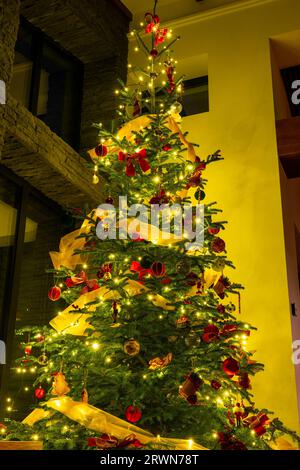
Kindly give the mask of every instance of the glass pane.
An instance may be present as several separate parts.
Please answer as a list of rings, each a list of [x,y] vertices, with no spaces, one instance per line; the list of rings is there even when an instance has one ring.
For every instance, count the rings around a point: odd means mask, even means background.
[[[80,116],[82,77],[80,62],[68,54],[62,51],[45,41],[43,49],[42,65],[40,83],[38,105],[38,116],[58,135],[75,148],[78,147]]]
[[[8,308],[7,303],[7,297],[5,294],[9,288],[9,280],[10,270],[12,266],[13,253],[15,242],[15,235],[17,219],[17,207],[18,191],[16,186],[10,181],[0,174],[0,257],[0,340],[5,340],[6,332],[5,334],[7,319],[5,316]]]
[[[27,108],[29,107],[30,92],[32,72],[32,61],[19,52],[15,52],[15,57],[13,69],[12,82],[11,81],[10,91],[13,97],[17,99],[21,104]]]
[[[31,195],[27,204],[25,236],[21,263],[20,278],[16,316],[16,329],[39,324],[42,333],[43,325],[48,325],[50,319],[56,315],[60,309],[64,309],[63,302],[51,302],[47,295],[49,289],[53,284],[53,275],[45,271],[52,267],[49,252],[57,250],[63,229],[63,220],[62,212],[57,212]],[[7,396],[11,397],[11,406],[12,410],[8,415],[14,419],[22,419],[25,409],[29,407],[32,402],[34,390],[32,386],[33,379],[32,365],[30,359],[30,354],[25,355],[25,345],[31,341],[30,334],[26,332],[21,337],[16,334],[12,354],[12,366],[8,383]],[[22,362],[15,364],[15,358],[21,358]]]

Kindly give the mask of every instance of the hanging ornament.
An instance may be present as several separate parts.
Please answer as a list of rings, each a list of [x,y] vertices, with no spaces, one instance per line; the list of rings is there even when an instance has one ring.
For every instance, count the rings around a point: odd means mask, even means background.
[[[36,398],[40,400],[41,399],[45,397],[46,393],[44,389],[40,384],[38,387],[38,388],[35,389],[34,394]]]
[[[230,286],[230,282],[227,277],[221,276],[218,281],[214,286],[213,288],[217,295],[222,299],[224,299],[226,289]]]
[[[226,374],[230,377],[232,377],[237,374],[238,374],[239,370],[239,364],[234,358],[230,357],[226,359],[225,359],[222,364],[222,368],[225,373]]]
[[[216,237],[211,243],[211,250],[214,252],[219,253],[225,251],[225,244],[224,240],[218,237]]]
[[[221,304],[218,304],[217,309],[218,312],[222,314],[224,314],[226,310],[225,311],[225,306]]]
[[[155,48],[154,48],[150,51],[150,55],[152,58],[156,58],[158,54],[158,50]]]
[[[141,348],[140,344],[137,340],[133,339],[129,339],[131,340],[126,341],[123,348],[125,353],[130,356],[135,356],[138,354],[139,354]]]
[[[234,304],[231,301],[230,303],[226,305],[226,310],[230,313],[231,313],[235,312],[236,308]]]
[[[31,345],[27,345],[24,350],[25,355],[27,356],[31,355],[32,350],[32,346]]]
[[[216,257],[218,258],[212,263],[212,268],[214,271],[221,272],[224,270],[226,264],[224,259],[220,257]]]
[[[151,266],[151,268],[152,272],[155,277],[163,277],[165,274],[166,270],[165,265],[161,262],[154,262]]]
[[[216,341],[219,337],[219,328],[214,325],[209,325],[204,328],[204,333],[202,336],[202,340],[206,343],[210,343]]]
[[[53,286],[55,287],[51,287],[48,292],[48,297],[51,301],[55,301],[59,300],[59,299],[61,295],[61,289],[57,286]]]
[[[86,388],[83,388],[82,392],[81,393],[81,402],[86,403],[88,403],[88,393]]]
[[[190,320],[188,316],[187,315],[183,315],[178,319],[176,320],[176,324],[177,328],[186,328],[190,326]]]
[[[186,258],[188,257],[184,257],[183,259],[179,261],[176,265],[176,271],[178,274],[187,275],[190,271],[191,267],[191,263],[189,259]]]
[[[92,183],[96,185],[97,184],[99,183],[99,176],[98,178],[97,174],[93,173],[95,174],[93,174]]]
[[[45,340],[45,336],[39,333],[34,337],[34,338],[36,342],[41,342]]]
[[[63,396],[69,393],[70,389],[67,382],[66,382],[64,374],[61,372],[53,373],[54,379],[52,386],[51,394],[57,396]]]
[[[185,381],[183,385],[179,388],[179,394],[184,398],[192,405],[195,405],[197,402],[197,397],[196,393],[199,389],[203,383],[203,381],[199,376],[199,375],[194,372],[190,372],[185,378]]]
[[[113,267],[112,263],[106,263],[102,265],[100,269],[97,273],[97,277],[100,279],[102,279],[105,281],[110,280],[112,276],[112,273]]]
[[[114,202],[113,198],[110,196],[108,196],[105,200],[106,203],[109,204],[113,204]]]
[[[244,415],[244,409],[243,404],[238,402],[233,408],[233,412],[236,422],[236,426],[239,427],[241,426],[241,422]]]
[[[216,390],[219,390],[221,387],[222,386],[220,382],[216,380],[212,380],[211,383],[211,387]]]
[[[108,148],[104,145],[101,144],[97,145],[95,149],[95,153],[98,157],[102,157],[106,156],[108,152]]]
[[[181,103],[177,101],[175,102],[171,105],[171,106],[170,110],[172,114],[179,114],[181,113],[183,108]]]
[[[127,407],[125,411],[125,419],[131,423],[135,423],[139,421],[141,419],[142,415],[141,411],[140,410],[137,406],[131,405]]]
[[[160,369],[167,366],[172,360],[173,356],[171,352],[164,357],[163,358],[157,357],[154,358],[149,361],[149,369],[151,370],[155,370]]]
[[[46,354],[45,353],[41,354],[38,358],[38,363],[43,366],[46,366],[48,362],[48,358]]]
[[[219,233],[220,229],[219,227],[209,227],[208,229],[208,233],[212,235],[215,235]]]
[[[162,148],[162,150],[167,151],[168,151],[172,150],[172,146],[168,143],[166,144],[164,144]]]

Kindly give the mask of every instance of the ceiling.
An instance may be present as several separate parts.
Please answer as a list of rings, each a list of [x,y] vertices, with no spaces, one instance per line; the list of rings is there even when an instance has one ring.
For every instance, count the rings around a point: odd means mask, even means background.
[[[175,19],[186,16],[195,14],[195,13],[230,4],[235,2],[237,0],[202,0],[198,1],[194,0],[158,0],[157,9],[157,13],[163,22],[169,21]],[[134,25],[138,25],[143,19],[145,13],[153,10],[154,0],[122,0],[122,3],[132,12]]]

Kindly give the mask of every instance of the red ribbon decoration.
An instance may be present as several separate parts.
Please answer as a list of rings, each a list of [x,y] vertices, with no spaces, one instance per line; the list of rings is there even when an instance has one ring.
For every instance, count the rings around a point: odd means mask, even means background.
[[[88,438],[87,443],[88,447],[96,447],[99,449],[118,448],[122,448],[130,446],[141,448],[142,446],[141,442],[136,438],[135,434],[131,434],[127,436],[122,440],[120,440],[114,436],[106,434],[102,434],[99,438],[92,437]]]
[[[81,295],[88,292],[95,290],[99,288],[99,286],[96,280],[94,279],[88,279],[86,273],[83,271],[81,271],[78,276],[75,276],[67,278],[65,282],[68,288],[80,285],[81,284],[85,284],[85,286],[80,292]]]
[[[126,175],[131,177],[136,175],[136,171],[135,164],[137,162],[143,172],[147,171],[151,168],[148,161],[147,160],[147,150],[143,149],[131,155],[120,151],[118,155],[118,160],[121,161],[125,161],[126,165]]]
[[[156,46],[164,42],[165,39],[168,32],[168,28],[160,28],[159,26],[160,22],[160,18],[156,15],[152,15],[151,13],[146,13],[145,16],[145,20],[147,24],[145,28],[145,32],[146,34],[155,33],[154,43],[155,45]]]

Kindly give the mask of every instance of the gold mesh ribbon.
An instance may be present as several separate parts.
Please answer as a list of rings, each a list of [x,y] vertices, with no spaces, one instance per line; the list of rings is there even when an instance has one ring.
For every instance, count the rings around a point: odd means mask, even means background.
[[[182,439],[164,438],[159,436],[155,436],[151,433],[140,428],[100,409],[86,403],[74,401],[69,397],[65,396],[51,399],[44,404],[49,408],[59,412],[88,429],[95,431],[100,434],[107,434],[115,437],[121,440],[125,439],[128,435],[133,433],[140,442],[145,445],[150,444],[158,448],[166,448],[176,450],[209,450],[204,447],[196,443],[191,439]],[[49,417],[49,411],[36,409],[26,417],[23,423],[31,426],[41,419]]]

